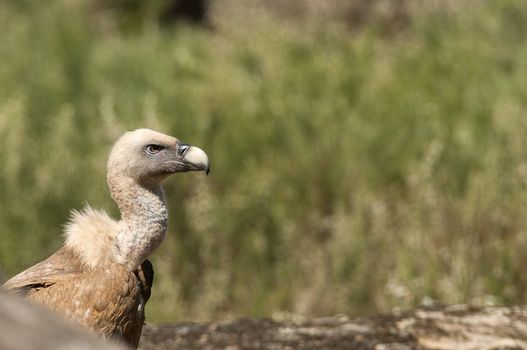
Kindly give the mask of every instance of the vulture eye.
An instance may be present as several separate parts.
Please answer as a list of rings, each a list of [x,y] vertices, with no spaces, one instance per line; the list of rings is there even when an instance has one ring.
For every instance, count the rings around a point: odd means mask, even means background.
[[[146,147],[146,151],[148,154],[153,155],[159,153],[164,147],[160,145],[155,144],[151,144]]]

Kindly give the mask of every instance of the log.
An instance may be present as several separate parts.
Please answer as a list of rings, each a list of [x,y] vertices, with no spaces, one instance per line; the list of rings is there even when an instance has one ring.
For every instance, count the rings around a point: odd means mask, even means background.
[[[447,306],[419,307],[412,310],[400,311],[363,318],[350,319],[345,316],[319,318],[297,322],[281,322],[269,319],[242,319],[230,322],[187,323],[148,325],[144,328],[139,348],[143,350],[178,349],[210,350],[215,349],[242,350],[247,349],[258,350],[329,349],[335,350],[352,349],[398,350],[415,349],[451,349],[468,350],[527,349],[527,307],[476,307],[465,305],[451,305]]]
[[[22,298],[12,295],[0,290],[0,350],[64,350],[68,349],[91,350],[123,350],[128,349],[118,344],[109,343],[97,338],[86,330],[82,329],[52,313],[37,306]]]

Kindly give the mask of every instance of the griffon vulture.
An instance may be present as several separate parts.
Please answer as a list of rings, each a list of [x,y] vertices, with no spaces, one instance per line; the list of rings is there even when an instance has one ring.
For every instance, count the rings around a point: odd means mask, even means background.
[[[121,338],[133,347],[137,347],[144,320],[144,306],[149,298],[153,275],[152,264],[146,259],[162,242],[166,234],[168,218],[161,181],[172,173],[202,170],[209,173],[209,161],[207,155],[199,148],[182,143],[177,139],[149,129],[140,129],[123,134],[114,145],[107,164],[107,180],[111,194],[121,213],[121,220],[115,221],[104,212],[87,207],[80,212],[74,211],[65,229],[65,245],[50,257],[17,275],[4,284],[4,288],[11,292],[27,296],[30,300],[56,311],[107,338]]]

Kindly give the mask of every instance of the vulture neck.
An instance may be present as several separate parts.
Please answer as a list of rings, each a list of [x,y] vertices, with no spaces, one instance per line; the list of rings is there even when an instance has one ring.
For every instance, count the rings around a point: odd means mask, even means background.
[[[120,228],[117,234],[117,242],[119,253],[119,260],[131,270],[135,270],[161,243],[164,239],[167,228],[168,220],[168,215],[162,187],[158,184],[148,185],[143,185],[128,177],[121,177],[117,179],[108,178],[108,182],[112,197],[119,207],[121,214],[121,219],[119,223]]]

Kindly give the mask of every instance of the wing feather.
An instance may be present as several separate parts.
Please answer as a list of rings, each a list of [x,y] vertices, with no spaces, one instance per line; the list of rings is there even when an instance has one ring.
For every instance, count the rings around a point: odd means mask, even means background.
[[[58,280],[53,284],[44,288],[32,290],[28,295],[29,299],[63,315],[98,333],[106,338],[121,337],[132,327],[136,319],[138,306],[140,302],[140,289],[138,281],[134,274],[128,271],[123,265],[114,263],[72,276],[67,279]]]
[[[2,287],[9,292],[23,295],[27,295],[32,289],[46,287],[55,283],[60,280],[67,279],[83,271],[82,265],[72,252],[65,248],[62,248],[45,260],[29,268],[10,279]]]
[[[152,265],[148,259],[134,272],[130,272],[124,265],[112,263],[96,268],[89,268],[82,264],[74,252],[66,248],[63,248],[47,259],[29,268],[6,282],[3,287],[10,292],[24,295],[30,300],[62,315],[92,330],[106,338],[112,338],[123,339],[133,347],[137,347],[145,319],[145,305],[149,298],[154,274]]]
[[[136,314],[136,318],[132,325],[123,336],[123,337],[132,347],[137,348],[145,320],[145,306],[150,297],[154,274],[153,266],[147,258],[139,267],[135,272],[135,274],[139,282],[140,292],[140,302]]]

